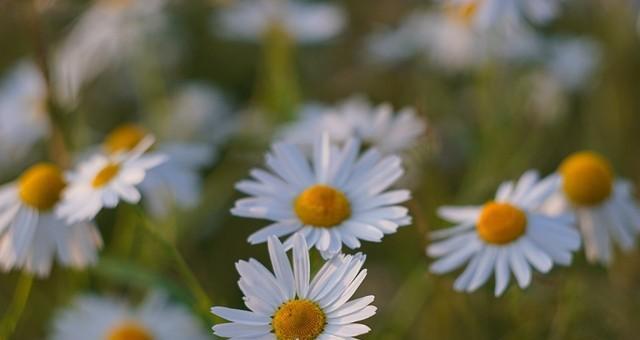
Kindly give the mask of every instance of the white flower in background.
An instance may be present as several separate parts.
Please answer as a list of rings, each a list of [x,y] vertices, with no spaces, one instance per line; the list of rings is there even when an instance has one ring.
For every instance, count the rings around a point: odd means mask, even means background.
[[[545,24],[557,17],[560,12],[563,0],[445,0],[445,6],[462,7],[467,8],[470,14],[470,18],[474,24],[482,28],[486,28],[501,24],[505,22],[518,22],[531,21],[537,24]]]
[[[324,3],[290,0],[235,0],[228,7],[222,8],[213,16],[213,28],[215,33],[231,39],[243,40],[256,42],[261,41],[268,32],[275,28],[284,30],[296,41],[302,43],[318,43],[333,38],[342,32],[346,24],[346,15],[341,7],[331,3]]]
[[[87,83],[109,68],[122,62],[129,61],[143,53],[149,46],[151,39],[167,41],[165,32],[167,24],[164,10],[167,0],[101,0],[93,2],[90,8],[82,15],[69,34],[56,52],[52,66],[53,78],[59,99],[65,104],[74,105],[77,101],[80,90]],[[161,54],[164,58],[174,52],[166,45]]]
[[[300,232],[305,236],[309,247],[315,246],[326,257],[340,252],[343,244],[353,249],[360,247],[360,240],[380,242],[384,234],[395,233],[398,227],[411,224],[407,208],[397,205],[410,199],[410,192],[406,190],[385,191],[404,174],[400,158],[394,155],[384,157],[375,149],[370,149],[360,156],[359,140],[351,139],[342,147],[330,144],[329,135],[325,134],[316,140],[310,161],[301,149],[292,144],[275,143],[265,159],[271,172],[255,169],[250,172],[254,179],[237,182],[236,189],[252,196],[238,200],[231,212],[237,216],[270,220],[275,222],[251,235],[248,240],[253,244],[265,242],[270,235],[281,236]],[[291,236],[285,244],[291,246]]]
[[[272,236],[268,241],[268,247],[274,273],[272,273],[256,260],[240,261],[235,265],[240,275],[239,286],[244,295],[245,304],[250,311],[219,307],[212,308],[213,313],[232,322],[217,325],[213,327],[215,335],[233,339],[323,339],[346,340],[369,332],[370,328],[362,324],[356,323],[375,315],[377,308],[371,305],[375,296],[368,296],[349,301],[366,277],[367,271],[362,268],[366,257],[360,253],[353,255],[337,255],[324,264],[315,276],[311,278],[309,254],[304,237],[297,233],[293,242],[293,264],[291,265],[283,246],[277,238]]]
[[[599,45],[591,39],[587,38],[564,37],[551,39],[548,43],[548,54],[545,58],[547,72],[557,78],[564,88],[571,92],[584,88],[588,84],[600,61],[600,57],[601,53]]]
[[[495,296],[501,295],[508,286],[512,272],[520,287],[525,288],[530,284],[532,275],[531,266],[543,273],[550,271],[554,264],[569,265],[572,260],[572,252],[580,248],[580,235],[573,227],[573,220],[571,215],[551,217],[543,213],[540,209],[545,200],[553,194],[557,184],[557,179],[551,178],[540,181],[535,170],[524,174],[517,183],[507,182],[500,186],[495,199],[482,206],[464,207],[444,207],[439,210],[440,216],[456,224],[456,227],[432,233],[431,238],[437,240],[427,248],[428,256],[440,258],[432,264],[430,269],[433,273],[440,274],[452,271],[468,263],[465,270],[455,281],[454,288],[459,291],[472,292],[484,284],[495,271]]]
[[[325,132],[329,134],[332,140],[339,142],[344,142],[353,137],[360,139],[365,145],[373,147],[384,153],[390,153],[406,151],[416,144],[418,140],[426,130],[426,122],[418,116],[413,108],[405,108],[395,113],[391,105],[387,103],[375,106],[362,97],[351,97],[333,108],[316,105],[310,106],[303,110],[300,119],[283,129],[282,136],[285,141],[299,145],[311,145]]]
[[[587,259],[592,262],[597,262],[607,265],[613,260],[613,243],[617,244],[623,251],[629,251],[635,247],[635,239],[640,231],[640,208],[634,198],[634,192],[632,184],[625,180],[617,179],[609,162],[601,155],[586,151],[576,153],[565,159],[556,174],[551,176],[558,179],[557,193],[545,203],[545,209],[548,213],[555,214],[575,213],[577,220],[578,226],[583,236]]]
[[[209,339],[208,334],[202,328],[198,320],[185,308],[179,305],[171,303],[165,295],[160,293],[153,293],[147,297],[141,305],[135,308],[118,300],[95,296],[85,296],[76,299],[72,306],[60,312],[54,320],[53,329],[49,339],[54,340],[85,340],[89,339],[120,340],[174,340],[179,339],[200,340]]]
[[[98,249],[102,246],[101,238],[93,223],[67,223],[52,212],[60,203],[61,193],[66,185],[62,172],[56,165],[41,163],[31,167],[24,172],[17,181],[0,186],[0,268],[4,270],[21,269],[39,276],[47,276],[50,272],[54,260],[67,267],[81,269],[96,262]]]
[[[39,141],[49,133],[49,124],[46,99],[47,100],[46,84],[36,65],[27,61],[22,61],[11,70],[3,80],[0,89],[0,161],[5,167],[25,158],[35,143]]]
[[[104,208],[115,208],[121,199],[132,204],[140,201],[141,195],[137,188],[144,179],[148,171],[166,160],[166,156],[161,154],[144,154],[154,142],[153,136],[147,135],[129,151],[126,145],[132,141],[123,138],[108,140],[105,145],[112,151],[111,155],[97,154],[79,164],[76,170],[68,175],[70,181],[69,185],[63,192],[63,201],[55,213],[71,222],[91,220]]]

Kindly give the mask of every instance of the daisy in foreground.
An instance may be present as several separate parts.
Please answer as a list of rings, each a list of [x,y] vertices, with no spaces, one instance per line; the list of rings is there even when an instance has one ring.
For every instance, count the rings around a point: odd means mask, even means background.
[[[185,308],[170,303],[164,295],[159,293],[154,293],[147,297],[145,301],[138,307],[134,308],[122,302],[97,296],[86,296],[77,299],[71,307],[59,314],[54,323],[54,327],[51,340],[84,340],[88,339],[121,340],[174,340],[178,339],[201,340],[209,338],[198,322]]]
[[[147,136],[139,142],[126,138],[108,139],[104,146],[114,152],[110,155],[96,154],[78,166],[76,172],[69,174],[70,183],[68,188],[63,193],[64,200],[55,213],[71,222],[84,221],[93,219],[102,208],[115,208],[121,199],[132,204],[140,201],[141,195],[136,187],[143,181],[148,171],[166,160],[166,156],[159,154],[144,154],[154,142],[154,137]],[[135,146],[128,151],[119,151],[128,149],[132,142]]]
[[[445,207],[440,209],[439,214],[444,218],[458,225],[453,228],[433,233],[431,237],[437,241],[428,247],[427,252],[429,256],[440,258],[430,268],[433,273],[440,274],[452,271],[469,262],[465,270],[455,282],[454,288],[459,291],[472,292],[484,284],[495,271],[495,295],[499,296],[506,290],[512,272],[520,287],[525,288],[530,284],[532,275],[530,266],[543,273],[548,272],[554,264],[569,265],[572,260],[572,253],[580,248],[580,234],[573,228],[571,215],[546,216],[540,211],[540,207],[547,198],[552,195],[557,184],[557,180],[551,177],[539,182],[536,171],[531,171],[524,174],[517,183],[505,182],[499,189],[495,199],[479,207]]]
[[[556,174],[551,176],[558,179],[558,192],[545,203],[545,210],[552,214],[575,213],[579,228],[584,238],[587,259],[592,262],[599,262],[603,264],[609,264],[613,258],[613,240],[623,251],[628,251],[634,248],[636,235],[640,232],[640,208],[634,199],[634,192],[632,184],[625,180],[617,180],[611,165],[604,157],[593,152],[586,151],[576,153],[565,159]]]
[[[42,277],[48,276],[55,258],[64,266],[81,269],[96,262],[98,249],[102,246],[102,240],[95,226],[90,223],[68,223],[54,215],[53,211],[60,202],[61,191],[67,186],[61,169],[52,164],[40,163],[26,170],[18,180],[0,187],[0,268],[7,270],[18,268]]]
[[[238,216],[271,220],[275,222],[250,236],[248,240],[251,244],[264,243],[272,234],[279,237],[301,231],[310,247],[314,246],[326,257],[339,253],[343,244],[353,249],[360,247],[360,240],[379,242],[385,234],[395,233],[398,227],[410,224],[411,219],[408,215],[408,208],[397,205],[410,199],[410,192],[406,190],[385,191],[404,174],[400,158],[394,155],[384,157],[375,149],[370,149],[360,156],[359,142],[355,139],[348,140],[342,148],[331,144],[328,135],[324,134],[315,141],[311,163],[299,148],[291,144],[275,143],[266,158],[267,165],[274,174],[257,168],[250,172],[255,179],[242,181],[236,185],[238,190],[253,196],[238,200],[231,212]],[[290,247],[293,238],[289,238],[285,244]]]
[[[235,339],[284,339],[288,340],[339,339],[349,339],[370,332],[370,327],[357,323],[374,315],[377,308],[371,305],[375,296],[368,296],[349,301],[365,278],[367,273],[366,269],[362,269],[365,259],[364,254],[348,255],[337,255],[324,264],[315,277],[311,279],[308,249],[305,239],[298,233],[293,240],[293,267],[291,266],[284,247],[276,237],[270,237],[268,241],[269,252],[274,272],[273,274],[256,260],[239,261],[236,266],[241,276],[239,285],[244,295],[245,304],[251,311],[247,311],[220,307],[211,308],[213,313],[232,322],[213,326],[215,335]]]

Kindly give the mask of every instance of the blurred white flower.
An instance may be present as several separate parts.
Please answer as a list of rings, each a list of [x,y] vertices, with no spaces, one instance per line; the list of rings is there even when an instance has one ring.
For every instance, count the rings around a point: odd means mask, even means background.
[[[191,314],[188,309],[173,303],[163,294],[157,292],[149,295],[141,305],[135,308],[118,300],[95,296],[85,296],[77,298],[70,307],[60,312],[55,318],[52,333],[48,339],[55,340],[85,340],[89,339],[122,340],[174,340],[178,339],[201,340],[209,339],[208,334],[199,323],[198,319]]]
[[[444,0],[446,6],[461,7],[465,9],[474,24],[482,28],[487,28],[507,22],[518,22],[531,21],[538,24],[543,24],[547,23],[558,16],[562,5],[563,0]]]
[[[58,98],[63,104],[74,105],[77,101],[80,90],[88,82],[110,67],[137,56],[149,47],[150,38],[156,35],[158,40],[160,35],[166,41],[167,34],[159,34],[164,32],[167,24],[164,10],[167,0],[100,0],[94,2],[90,8],[82,15],[69,34],[56,52],[52,67],[55,86]],[[166,47],[159,55],[163,57],[171,54]]]
[[[305,339],[346,340],[370,332],[370,327],[357,323],[375,315],[377,308],[371,305],[375,296],[367,296],[350,301],[367,274],[367,269],[362,269],[366,257],[360,253],[353,255],[337,255],[327,261],[313,278],[311,274],[308,246],[303,235],[299,233],[293,236],[293,263],[290,262],[284,247],[276,237],[272,236],[268,239],[268,247],[273,269],[273,274],[256,260],[239,261],[236,266],[240,275],[239,286],[244,294],[245,304],[250,311],[221,307],[212,307],[213,313],[232,322],[214,325],[213,330],[216,336],[234,339]]]
[[[572,253],[580,248],[580,235],[573,227],[572,215],[547,216],[541,209],[542,204],[553,194],[557,183],[556,179],[550,178],[540,181],[536,171],[528,171],[516,182],[506,182],[501,185],[494,200],[482,206],[456,207],[444,207],[439,210],[439,215],[449,221],[456,223],[455,227],[433,232],[430,237],[436,241],[427,248],[428,256],[440,258],[431,265],[430,270],[438,274],[450,272],[468,263],[465,270],[454,283],[454,288],[459,291],[472,292],[482,286],[495,273],[495,295],[500,296],[506,290],[513,272],[520,288],[526,288],[530,284],[532,276],[531,266],[543,273],[550,271],[555,263],[567,266],[572,262]]]
[[[39,276],[48,276],[53,263],[56,259],[64,266],[81,269],[96,262],[98,249],[102,247],[102,239],[95,226],[89,222],[69,223],[54,215],[53,211],[60,203],[61,192],[67,186],[62,172],[55,164],[39,163],[29,168],[14,182],[0,186],[0,268],[4,270],[21,269]]]
[[[374,106],[365,98],[355,95],[332,108],[316,104],[309,105],[302,111],[299,120],[285,127],[281,133],[283,139],[287,142],[303,146],[310,146],[324,133],[328,133],[335,142],[343,143],[352,138],[356,138],[362,141],[365,145],[373,147],[384,153],[390,153],[406,151],[417,143],[418,139],[425,133],[427,125],[425,121],[417,115],[414,109],[407,107],[395,113],[391,105],[387,103]]]
[[[49,131],[49,123],[46,99],[47,101],[46,84],[41,74],[34,63],[23,61],[15,66],[3,80],[0,89],[0,163],[4,166],[9,166],[24,159],[35,143],[48,135]]]
[[[547,71],[552,75],[561,83],[563,87],[569,91],[576,91],[580,89],[585,88],[600,62],[601,53],[599,45],[591,39],[587,38],[563,37],[550,39],[547,43],[549,52],[545,58]]]
[[[215,13],[212,19],[214,32],[226,38],[258,42],[266,35],[268,31],[276,27],[283,30],[299,43],[316,43],[331,39],[341,33],[345,27],[347,18],[342,8],[332,3],[323,3],[294,0],[235,0],[226,8],[221,8],[219,12]]]
[[[629,251],[635,248],[636,238],[640,232],[640,207],[634,198],[634,189],[631,183],[623,179],[616,179],[615,175],[610,163],[602,156],[593,152],[587,151],[576,153],[566,158],[561,165],[557,173],[549,177],[557,179],[556,194],[545,203],[545,211],[551,214],[564,214],[571,213],[576,215],[578,226],[583,236],[587,259],[591,262],[598,262],[608,266],[613,261],[613,243],[617,244],[623,251]]]
[[[147,172],[151,169],[166,161],[166,156],[158,153],[145,154],[154,142],[153,136],[147,135],[131,149],[126,147],[133,139],[126,140],[122,139],[118,140],[114,139],[106,146],[112,151],[110,155],[97,154],[78,165],[76,170],[68,175],[70,181],[69,185],[63,192],[63,200],[56,212],[58,216],[72,222],[92,220],[103,208],[115,208],[121,199],[132,204],[140,201],[141,195],[137,188],[144,179]]]

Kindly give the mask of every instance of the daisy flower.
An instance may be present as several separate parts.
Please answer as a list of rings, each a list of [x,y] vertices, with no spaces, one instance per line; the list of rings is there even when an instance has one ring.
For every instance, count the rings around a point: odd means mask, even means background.
[[[545,24],[557,17],[559,14],[562,0],[446,0],[446,7],[450,6],[466,8],[473,23],[482,27],[490,27],[502,23],[506,21],[517,22],[531,21],[538,24]]]
[[[301,340],[324,339],[349,339],[370,332],[370,327],[357,323],[374,315],[377,309],[369,304],[375,299],[372,295],[349,301],[368,273],[362,267],[366,259],[363,254],[349,255],[338,255],[327,261],[312,280],[310,276],[310,264],[307,244],[303,236],[297,233],[293,242],[293,267],[290,263],[284,247],[276,237],[272,236],[268,241],[268,247],[274,273],[269,272],[263,265],[253,259],[238,262],[236,266],[240,275],[239,286],[245,296],[244,301],[249,311],[220,307],[211,308],[213,313],[232,322],[217,325],[213,327],[215,335],[235,339],[297,339]]]
[[[146,150],[153,144],[154,138],[148,135],[138,143],[131,134],[111,135],[105,143],[105,148],[110,151],[111,155],[96,154],[80,164],[75,171],[69,175],[70,185],[63,191],[63,201],[57,210],[57,214],[71,222],[92,220],[102,208],[114,208],[122,200],[131,203],[138,203],[142,196],[136,187],[143,181],[148,171],[166,160],[166,156],[159,154],[145,154]]]
[[[257,42],[261,40],[269,31],[275,28],[282,29],[298,42],[303,43],[318,43],[335,37],[344,29],[346,22],[346,16],[342,8],[330,3],[315,3],[292,0],[239,0],[234,2],[226,8],[221,9],[213,18],[215,32],[227,38]]]
[[[153,293],[147,297],[143,303],[136,308],[117,300],[94,296],[85,296],[76,299],[71,307],[63,311],[55,318],[50,339],[55,340],[79,340],[94,339],[117,340],[173,340],[178,339],[201,340],[209,338],[195,317],[191,315],[187,309],[175,304],[171,303],[165,295],[158,293]]]
[[[640,232],[640,209],[634,198],[634,190],[631,183],[622,179],[616,179],[612,166],[605,158],[598,154],[588,151],[582,151],[569,156],[562,163],[557,173],[550,177],[559,179],[558,192],[545,203],[545,210],[552,214],[574,213],[577,219],[577,223],[584,240],[587,259],[592,262],[597,262],[607,265],[613,260],[613,243],[617,244],[623,251],[628,251],[634,248],[636,235]]]
[[[84,222],[76,223],[68,223],[55,215],[53,211],[60,203],[61,193],[67,184],[60,169],[53,164],[39,163],[26,170],[16,181],[0,187],[0,267],[4,270],[21,269],[41,277],[49,275],[54,259],[64,266],[81,269],[95,263],[97,259],[97,253],[102,244],[101,237],[93,224]]]
[[[25,158],[35,143],[49,134],[49,124],[46,100],[47,94],[45,82],[36,65],[27,61],[22,61],[12,69],[3,81],[0,87],[0,161],[7,166]]]
[[[385,154],[404,151],[415,145],[426,130],[427,125],[425,121],[418,116],[413,108],[407,107],[396,113],[390,104],[386,103],[375,106],[363,97],[355,96],[344,101],[334,108],[318,106],[319,105],[309,106],[302,113],[302,117],[296,122],[286,127],[282,133],[284,139],[288,142],[300,145],[312,145],[317,138],[324,133],[328,133],[334,141],[345,142],[352,137],[358,138],[366,145],[376,148]]]
[[[92,6],[81,16],[69,34],[56,52],[52,67],[54,80],[58,91],[57,96],[64,104],[75,105],[81,88],[87,83],[109,68],[113,66],[129,60],[141,54],[141,49],[148,47],[154,37],[162,37],[162,39],[155,39],[152,43],[167,43],[166,35],[167,19],[164,12],[168,0],[148,0],[144,1],[130,0],[101,0],[93,2]],[[164,59],[173,54],[172,46],[163,46],[161,55]]]
[[[397,205],[410,199],[410,192],[406,190],[385,191],[404,174],[400,158],[394,155],[384,157],[374,148],[359,156],[359,140],[351,139],[341,148],[331,144],[328,135],[324,134],[316,140],[311,161],[297,146],[284,143],[275,143],[265,159],[271,172],[259,169],[252,170],[251,174],[254,179],[241,181],[236,186],[238,190],[252,196],[238,200],[231,212],[237,216],[271,220],[275,222],[251,235],[248,240],[252,244],[265,242],[271,234],[279,237],[301,231],[310,247],[314,246],[326,257],[340,252],[343,243],[353,250],[361,246],[360,240],[379,242],[385,234],[395,233],[398,227],[411,224],[407,208]],[[292,237],[285,242],[290,247]]]
[[[510,279],[510,273],[513,273],[520,287],[525,288],[530,284],[532,275],[531,267],[543,273],[550,271],[554,264],[569,265],[572,260],[572,253],[580,247],[580,235],[573,227],[573,220],[570,215],[560,215],[553,217],[544,214],[540,209],[543,202],[553,194],[557,181],[551,177],[539,182],[536,171],[531,171],[524,174],[517,183],[507,182],[500,186],[495,199],[482,206],[474,207],[444,207],[439,210],[440,216],[456,224],[456,227],[433,233],[431,237],[436,241],[427,248],[428,256],[440,258],[432,264],[430,270],[437,274],[447,273],[468,263],[464,271],[455,282],[454,288],[459,291],[472,292],[484,284],[495,271],[495,295],[500,296],[508,286]]]

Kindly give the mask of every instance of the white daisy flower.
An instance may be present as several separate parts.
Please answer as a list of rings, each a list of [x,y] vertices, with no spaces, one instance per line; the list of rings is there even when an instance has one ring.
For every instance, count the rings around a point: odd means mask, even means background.
[[[87,296],[76,299],[72,306],[59,314],[54,321],[53,329],[50,339],[55,340],[79,340],[94,339],[117,340],[174,340],[178,339],[201,340],[209,338],[195,317],[184,307],[171,303],[165,295],[158,293],[154,293],[147,297],[143,303],[136,308],[117,300],[94,296]]]
[[[284,128],[282,135],[285,141],[300,145],[312,145],[317,138],[324,133],[328,133],[333,140],[340,142],[345,142],[354,136],[367,145],[378,149],[384,153],[391,153],[405,151],[415,145],[417,141],[425,132],[427,125],[425,121],[418,116],[413,108],[407,107],[395,113],[391,105],[386,103],[374,107],[370,102],[363,98],[357,96],[345,100],[334,108],[318,106],[308,106],[298,121]]]
[[[474,23],[482,27],[490,27],[507,21],[514,22],[518,22],[531,21],[538,24],[544,24],[558,17],[563,0],[446,0],[446,5],[456,7],[461,6],[467,8]]]
[[[437,241],[428,247],[427,255],[440,258],[431,265],[430,270],[437,274],[447,273],[468,263],[464,271],[455,282],[454,288],[459,291],[472,292],[484,284],[495,271],[495,295],[500,296],[508,286],[510,279],[510,273],[513,273],[520,287],[525,288],[530,284],[532,275],[531,267],[543,273],[549,272],[554,264],[569,265],[572,260],[572,252],[580,248],[580,236],[573,227],[573,220],[570,215],[551,217],[539,210],[543,202],[552,195],[558,181],[550,177],[540,182],[536,171],[531,171],[524,174],[517,183],[507,182],[500,186],[495,199],[482,206],[475,207],[444,207],[439,210],[440,216],[456,224],[456,227],[432,233],[431,237]]]
[[[292,0],[237,0],[214,15],[213,20],[215,33],[229,38],[256,42],[260,41],[269,31],[275,28],[282,29],[296,41],[300,43],[318,43],[333,38],[343,31],[346,24],[346,15],[341,7],[328,3],[316,3]]]
[[[338,255],[327,261],[312,280],[311,278],[309,257],[306,240],[298,233],[293,240],[293,267],[290,263],[284,247],[276,237],[272,236],[268,241],[269,252],[274,273],[269,272],[263,265],[253,259],[238,262],[236,266],[240,275],[239,286],[245,296],[244,301],[249,311],[220,307],[211,308],[213,313],[232,322],[217,325],[213,327],[215,335],[235,339],[297,339],[301,340],[324,339],[346,340],[369,332],[370,328],[362,324],[356,323],[375,315],[377,308],[371,305],[375,296],[368,296],[349,301],[366,276],[367,270],[362,268],[366,257],[360,253],[353,255]]]
[[[153,137],[147,136],[129,151],[132,140],[118,137],[107,140],[105,147],[111,151],[112,155],[97,154],[80,164],[74,172],[68,175],[70,183],[63,193],[63,201],[57,210],[57,214],[70,222],[74,222],[93,219],[102,208],[115,208],[121,199],[132,204],[140,201],[141,195],[136,187],[143,181],[148,171],[166,160],[166,156],[161,154],[144,154],[154,142]]]
[[[613,243],[617,244],[623,251],[629,251],[635,247],[635,239],[640,230],[640,208],[634,198],[634,190],[632,184],[625,180],[615,178],[614,172],[609,162],[602,156],[592,152],[587,151],[576,153],[565,159],[556,174],[551,176],[559,181],[557,193],[545,205],[545,209],[548,213],[557,214],[574,213],[577,219],[577,223],[584,240],[587,259],[592,262],[597,262],[607,265],[613,260]]]
[[[393,155],[383,157],[376,149],[370,149],[360,156],[359,140],[351,139],[341,148],[331,144],[328,135],[324,133],[313,146],[313,155],[310,161],[297,146],[284,143],[275,143],[265,159],[271,172],[255,169],[250,172],[254,179],[239,182],[236,186],[238,190],[252,196],[238,200],[231,212],[237,216],[271,220],[275,222],[250,236],[248,240],[251,244],[264,243],[272,234],[279,237],[301,231],[310,247],[314,246],[326,257],[340,252],[343,243],[351,249],[360,247],[360,240],[379,242],[385,234],[395,233],[398,227],[411,224],[407,208],[397,205],[410,199],[410,192],[406,190],[385,191],[404,174],[400,157]],[[289,238],[286,243],[290,247],[293,238]]]
[[[84,85],[112,66],[128,60],[141,54],[141,50],[149,47],[151,36],[161,36],[166,43],[166,33],[167,21],[164,11],[167,0],[147,0],[143,1],[129,0],[101,0],[94,3],[80,18],[57,51],[52,65],[53,73],[53,79],[56,83],[57,95],[64,104],[73,105],[77,102],[79,92]],[[164,58],[173,53],[170,46],[164,46],[162,56]]]
[[[82,269],[96,262],[98,249],[102,246],[101,237],[93,223],[68,223],[53,214],[55,207],[59,205],[61,193],[66,184],[62,171],[54,164],[40,163],[26,170],[18,180],[0,187],[0,267],[4,270],[21,269],[42,277],[49,275],[54,260],[67,267]]]
[[[36,66],[31,62],[23,61],[13,68],[3,81],[0,87],[0,161],[7,166],[25,158],[35,143],[49,134],[49,124],[47,108],[47,93],[45,81]]]

